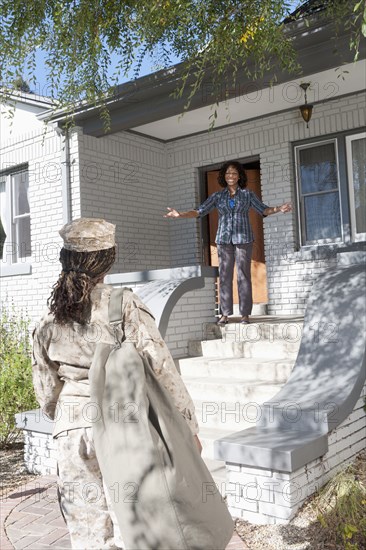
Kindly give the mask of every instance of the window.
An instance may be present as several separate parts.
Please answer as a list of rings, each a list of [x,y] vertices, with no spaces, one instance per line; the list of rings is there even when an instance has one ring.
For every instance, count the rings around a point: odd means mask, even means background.
[[[30,219],[30,213],[28,191],[29,193],[28,169],[23,166],[10,172],[0,174],[0,250],[2,263],[8,265],[16,264],[27,261],[31,254]]]
[[[297,183],[297,199],[300,245],[313,245],[362,240],[366,240],[366,219],[365,215],[366,201],[366,133],[356,133],[352,134],[341,134],[328,139],[321,139],[295,146],[295,152]]]
[[[301,223],[301,244],[313,244],[321,242],[332,242],[340,239],[342,235],[339,184],[339,179],[338,175],[336,142],[334,140],[306,146],[299,147],[297,151],[299,208]]]
[[[347,163],[349,187],[350,205],[351,219],[352,237],[354,241],[366,240],[366,132],[346,137],[346,145]]]

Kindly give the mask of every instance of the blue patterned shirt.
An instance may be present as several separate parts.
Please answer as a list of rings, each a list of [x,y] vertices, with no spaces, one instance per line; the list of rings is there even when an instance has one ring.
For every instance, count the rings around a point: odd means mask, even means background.
[[[215,240],[216,244],[244,244],[252,242],[254,239],[252,229],[249,220],[249,209],[254,208],[260,215],[264,216],[263,212],[268,206],[263,203],[254,192],[247,189],[242,189],[238,187],[234,197],[236,201],[231,208],[230,202],[230,194],[228,188],[212,194],[196,209],[200,217],[207,215],[216,207],[219,214],[218,228]]]

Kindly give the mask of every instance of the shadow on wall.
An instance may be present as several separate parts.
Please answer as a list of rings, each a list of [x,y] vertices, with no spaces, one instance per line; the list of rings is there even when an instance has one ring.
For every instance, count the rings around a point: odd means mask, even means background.
[[[329,424],[327,431],[336,427],[349,415],[360,394],[365,377],[366,317],[366,273],[363,265],[355,265],[350,267],[333,269],[319,277],[309,297],[304,322],[304,330],[297,360],[289,380],[278,394],[270,401],[281,402],[282,408],[287,401],[295,402],[303,411],[309,409],[327,412]]]

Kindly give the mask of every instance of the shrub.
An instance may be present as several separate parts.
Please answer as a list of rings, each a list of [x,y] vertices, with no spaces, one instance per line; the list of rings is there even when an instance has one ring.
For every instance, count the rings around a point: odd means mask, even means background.
[[[366,548],[366,488],[363,482],[360,478],[354,465],[350,465],[334,477],[321,491],[317,501],[318,515],[318,519],[322,527],[327,533],[327,541],[334,544],[334,548],[348,550],[361,550]]]
[[[2,303],[0,308],[0,448],[4,448],[16,440],[21,432],[16,428],[14,415],[19,412],[38,407],[32,384],[31,351],[29,332],[29,319],[22,314],[17,315],[13,305],[10,309]]]

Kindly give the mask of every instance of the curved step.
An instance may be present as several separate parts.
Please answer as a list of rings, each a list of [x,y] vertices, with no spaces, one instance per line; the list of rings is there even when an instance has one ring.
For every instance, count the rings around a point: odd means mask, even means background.
[[[366,302],[365,298],[366,278],[365,266],[361,264],[344,268],[340,267],[328,271],[317,280],[308,299],[302,340],[294,368],[288,381],[272,399],[262,406],[263,414],[255,428],[232,434],[215,442],[215,459],[257,467],[292,472],[324,454],[328,449],[328,433],[344,421],[352,411],[361,393],[366,377],[365,349],[366,345]]]

